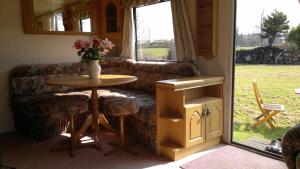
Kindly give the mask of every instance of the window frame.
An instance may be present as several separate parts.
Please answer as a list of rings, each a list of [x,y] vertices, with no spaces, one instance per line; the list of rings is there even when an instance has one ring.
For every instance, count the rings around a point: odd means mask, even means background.
[[[176,60],[139,60],[138,57],[138,46],[137,41],[138,43],[137,36],[137,20],[136,9],[141,7],[133,7],[133,15],[134,27],[135,43],[134,41],[135,47],[135,57],[134,57],[136,61],[141,62],[159,62],[166,63],[171,62],[169,63],[177,62],[177,58],[176,56]],[[157,3],[156,3],[148,5],[140,6],[143,7],[153,5],[165,2],[172,1],[170,0],[161,0]],[[174,36],[174,40],[175,42],[175,34]],[[176,42],[173,43],[175,43],[175,48],[176,46]],[[173,22],[173,19],[172,20]]]
[[[231,96],[231,101],[230,105],[231,109],[230,114],[231,112],[230,125],[230,129],[231,127],[230,134],[230,145],[249,151],[256,153],[260,155],[264,156],[281,161],[282,161],[282,155],[280,155],[266,151],[261,150],[257,148],[251,147],[249,145],[245,145],[237,142],[233,140],[234,124],[234,118],[235,98],[235,94],[236,70],[235,72],[236,65],[235,61],[236,45],[236,39],[237,33],[236,35],[237,23],[237,1],[239,0],[234,0],[234,16],[233,34],[233,47],[232,52],[233,54],[231,62],[232,62],[231,71],[232,69],[231,78],[231,83],[232,91],[230,92]]]

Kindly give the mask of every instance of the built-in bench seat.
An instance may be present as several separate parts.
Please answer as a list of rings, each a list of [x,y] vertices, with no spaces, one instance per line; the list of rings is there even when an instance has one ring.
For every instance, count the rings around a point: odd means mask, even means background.
[[[22,65],[17,67],[12,70],[10,76],[12,100],[12,108],[14,112],[15,126],[17,131],[29,136],[39,139],[48,138],[58,135],[65,128],[66,114],[73,113],[81,114],[80,116],[84,118],[87,113],[91,90],[83,88],[65,87],[51,86],[46,84],[46,79],[86,74],[86,69],[85,64],[77,63],[71,64],[26,65]],[[123,104],[114,104],[123,100],[135,102],[139,105],[139,112],[133,116],[128,118],[125,126],[135,133],[138,142],[145,145],[151,150],[155,151],[156,125],[155,86],[156,81],[191,76],[199,75],[193,64],[183,63],[170,63],[162,64],[136,63],[117,58],[104,61],[101,66],[103,74],[125,74],[137,76],[138,80],[134,83],[106,88],[98,88],[99,97],[100,111],[104,113],[108,119],[113,119],[109,113],[108,115],[106,109],[121,105]]]

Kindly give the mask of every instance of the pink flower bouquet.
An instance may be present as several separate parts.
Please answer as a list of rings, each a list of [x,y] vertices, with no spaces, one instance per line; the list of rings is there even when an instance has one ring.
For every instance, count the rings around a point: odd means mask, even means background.
[[[104,55],[106,55],[109,51],[114,46],[111,41],[110,42],[107,38],[103,40],[99,39],[87,40],[76,40],[73,46],[77,51],[78,49],[78,56],[81,58],[81,62],[87,62],[91,60],[102,60]]]

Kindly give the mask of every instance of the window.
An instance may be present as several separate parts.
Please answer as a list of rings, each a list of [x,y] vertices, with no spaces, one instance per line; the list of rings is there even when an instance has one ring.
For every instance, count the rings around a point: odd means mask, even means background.
[[[91,27],[90,18],[86,18],[88,19],[81,19],[80,21],[81,31],[84,32],[91,32]]]
[[[136,59],[139,61],[176,61],[176,53],[174,37],[173,24],[172,16],[171,5],[170,1],[167,1],[152,5],[135,8],[135,16],[136,38]]]
[[[57,13],[56,12],[54,16],[55,18],[55,24],[56,22],[55,27],[56,25],[55,30],[58,31],[65,31],[65,29],[63,23],[63,16],[61,12]]]

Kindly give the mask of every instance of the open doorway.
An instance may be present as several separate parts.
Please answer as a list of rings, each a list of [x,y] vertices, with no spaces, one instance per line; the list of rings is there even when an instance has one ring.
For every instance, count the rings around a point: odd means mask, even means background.
[[[234,102],[232,134],[232,142],[244,146],[265,152],[271,154],[280,156],[280,149],[272,149],[280,140],[286,131],[300,121],[300,95],[296,94],[295,90],[300,87],[300,18],[299,14],[300,8],[300,2],[297,0],[254,0],[250,1],[236,0],[236,24],[235,43],[234,86]]]

